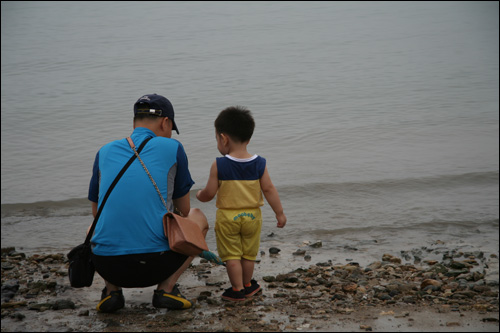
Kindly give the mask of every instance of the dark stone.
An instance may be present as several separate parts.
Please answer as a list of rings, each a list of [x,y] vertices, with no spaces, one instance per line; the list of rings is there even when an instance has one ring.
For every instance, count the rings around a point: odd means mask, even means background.
[[[1,286],[1,301],[2,303],[10,301],[15,295],[19,289],[19,281],[17,280],[9,280]]]
[[[54,311],[55,310],[70,309],[75,309],[75,305],[73,301],[67,299],[65,300],[56,300],[52,307]]]
[[[272,254],[277,254],[282,250],[280,249],[275,247],[271,247],[269,250],[269,253]]]

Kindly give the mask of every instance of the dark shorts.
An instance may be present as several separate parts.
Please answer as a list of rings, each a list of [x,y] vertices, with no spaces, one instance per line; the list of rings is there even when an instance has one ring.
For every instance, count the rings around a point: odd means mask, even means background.
[[[169,277],[180,268],[189,257],[179,253],[171,251],[163,251],[165,252],[126,255],[118,256],[101,256],[92,254],[92,260],[96,270],[103,279],[117,286],[121,287],[130,288],[147,287],[155,285],[163,281]]]

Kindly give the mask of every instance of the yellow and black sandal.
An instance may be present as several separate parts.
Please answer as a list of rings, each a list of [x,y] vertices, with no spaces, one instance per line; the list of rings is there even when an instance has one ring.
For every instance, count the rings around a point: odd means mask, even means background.
[[[154,307],[159,308],[165,308],[173,310],[183,309],[187,309],[191,307],[192,303],[183,296],[180,292],[177,285],[175,285],[171,293],[169,293],[163,290],[155,290],[154,293],[152,302]]]
[[[104,288],[101,295],[101,300],[96,307],[97,311],[107,313],[113,312],[118,310],[124,307],[125,302],[122,290],[116,291],[111,291],[109,295],[107,295],[107,290]]]

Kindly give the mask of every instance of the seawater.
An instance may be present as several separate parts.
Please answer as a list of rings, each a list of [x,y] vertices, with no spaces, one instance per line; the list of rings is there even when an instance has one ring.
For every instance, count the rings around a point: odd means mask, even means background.
[[[499,89],[498,2],[153,2],[2,2],[1,127],[1,160],[2,246],[18,246],[27,251],[64,251],[81,241],[87,226],[92,222],[87,194],[94,156],[104,143],[128,136],[132,130],[132,105],[142,94],[155,93],[167,96],[174,104],[180,135],[173,136],[184,144],[195,184],[192,193],[192,206],[203,208],[213,227],[214,203],[198,203],[193,194],[205,185],[210,165],[219,154],[216,148],[213,122],[219,111],[230,105],[244,105],[253,112],[257,127],[248,149],[267,158],[270,175],[279,192],[289,221],[285,229],[276,229],[272,209],[264,205],[263,249],[274,244],[296,248],[304,240],[322,240],[326,251],[357,247],[366,254],[428,244],[439,240],[498,252]],[[208,242],[214,242],[212,231]]]

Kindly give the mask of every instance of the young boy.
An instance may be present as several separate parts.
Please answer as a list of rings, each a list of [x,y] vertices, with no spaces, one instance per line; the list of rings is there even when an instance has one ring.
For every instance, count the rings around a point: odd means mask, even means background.
[[[223,299],[231,301],[242,301],[260,291],[260,286],[253,278],[254,263],[259,250],[262,221],[260,206],[264,205],[262,192],[276,215],[278,228],[283,228],[287,222],[278,193],[270,178],[266,165],[266,160],[258,155],[253,155],[248,152],[247,148],[255,127],[255,123],[250,111],[244,107],[234,106],[221,111],[214,123],[218,150],[225,157],[220,157],[212,164],[208,181],[206,187],[197,193],[197,199],[203,202],[211,201],[217,193],[216,205],[217,209],[215,229],[218,252],[222,260],[226,262],[227,273],[232,287],[225,290],[222,295]]]

